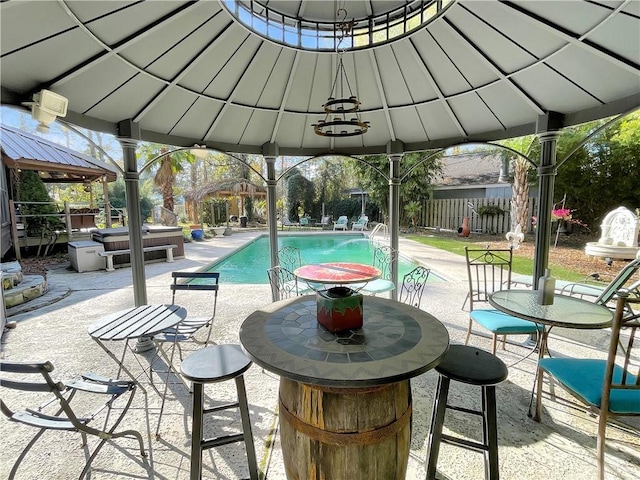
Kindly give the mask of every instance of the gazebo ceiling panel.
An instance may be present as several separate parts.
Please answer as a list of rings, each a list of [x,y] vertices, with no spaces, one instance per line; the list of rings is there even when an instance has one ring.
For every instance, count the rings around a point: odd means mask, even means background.
[[[457,126],[456,121],[457,120],[453,112],[440,102],[431,102],[417,107],[421,120],[424,125],[427,136],[427,140],[432,140],[442,138],[453,138],[457,137],[466,138],[467,134]],[[400,131],[398,134],[401,140],[406,141]]]
[[[387,95],[385,99],[388,104],[392,106],[407,105],[413,104],[413,100],[410,92],[407,87],[406,78],[404,74],[405,69],[401,68],[398,63],[398,59],[390,47],[378,49],[375,53],[375,57],[377,65],[384,65],[390,67],[379,69],[379,73],[383,88]],[[368,107],[370,102],[367,100],[367,105],[363,105],[364,108]],[[360,98],[363,103],[365,98]],[[364,75],[359,75],[360,79]]]
[[[86,114],[100,118],[104,118],[117,123],[117,119],[136,118],[150,100],[162,91],[163,84],[147,75],[135,74],[127,81],[121,84],[114,90],[88,110]],[[136,92],[145,92],[145,95],[136,95]],[[147,126],[144,117],[139,120]]]
[[[223,106],[223,103],[200,97],[184,111],[174,128],[174,134],[183,137],[198,139],[193,143],[200,143],[205,136],[209,128],[218,116]]]
[[[413,47],[408,49],[393,49],[399,68],[399,73],[402,77],[402,82],[407,85],[411,98],[411,104],[435,99],[438,94],[428,76],[428,72]]]
[[[477,134],[489,128],[493,130],[498,130],[505,127],[498,120],[495,115],[487,106],[479,95],[475,94],[454,97],[449,103],[453,111],[461,121],[462,126],[466,132],[472,135]],[[472,116],[467,113],[471,111],[475,112]]]
[[[188,112],[194,101],[194,97],[187,92],[177,89],[170,89],[164,97],[164,101],[150,106],[148,110],[145,110],[145,117],[148,117],[145,123],[154,131],[160,131],[175,134],[176,122],[178,112]]]
[[[581,49],[571,46],[554,56],[546,63],[550,66],[575,82],[581,87],[603,102],[607,102],[619,97],[623,91],[631,90],[636,86],[640,87],[640,78],[635,74],[621,66],[617,70],[615,82],[608,83],[599,81],[600,72],[612,69],[609,61],[603,57],[590,58],[588,54]]]
[[[319,61],[323,57],[301,52],[297,52],[292,59],[291,65],[287,71],[288,76],[286,84],[287,90],[287,95],[283,98],[285,109],[288,111],[307,112],[306,111],[318,112],[322,111],[321,105],[325,103],[327,99],[326,92],[330,91],[332,79],[330,69],[324,68],[318,68]],[[295,83],[298,87],[294,90],[291,90],[290,85]],[[331,65],[327,62],[327,68]]]
[[[395,110],[390,113],[392,123],[396,124],[397,120],[396,116],[402,115],[408,117],[412,117],[413,121],[407,122],[402,131],[395,132],[396,136],[401,140],[408,143],[423,141],[429,132],[426,130],[418,110],[413,107],[409,107],[400,111]]]
[[[519,125],[526,124],[528,117],[528,104],[513,90],[501,88],[501,84],[494,84],[478,91],[478,94],[484,103],[486,103],[496,116],[502,125]]]
[[[583,90],[573,84],[564,77],[545,65],[539,65],[533,68],[528,69],[526,74],[516,74],[514,77],[519,84],[546,110],[550,110],[554,105],[561,111],[570,112],[572,108],[578,110],[590,107],[599,106],[600,103]]]
[[[462,87],[462,89],[468,88],[468,86],[477,87],[495,79],[496,75],[495,70],[487,60],[483,52],[479,52],[474,43],[469,41],[460,35],[458,31],[451,27],[448,21],[443,20],[435,23],[429,31],[430,31],[439,45],[443,50],[449,61],[455,66],[456,70],[467,82],[467,87]]]
[[[541,34],[541,29],[538,22],[525,19],[515,10],[508,5],[501,2],[484,1],[476,2],[464,2],[460,7],[476,16],[493,27],[496,31],[501,33],[507,40],[525,49],[537,58],[541,58],[556,50],[566,43],[560,37],[555,35],[550,31]],[[473,38],[480,42],[484,41],[483,37],[474,35]],[[488,51],[495,53],[492,47]]]
[[[120,60],[114,57],[98,62],[89,69],[78,70],[74,75],[69,76],[63,81],[57,83],[54,91],[66,97],[74,99],[73,110],[83,114],[96,115],[91,109],[99,103],[110,104],[114,100],[110,96],[140,74],[137,70],[131,67],[123,68]],[[121,115],[125,112],[118,112],[117,106],[110,117],[101,117],[113,122],[117,122],[116,118],[129,118]],[[157,91],[161,88],[161,84],[146,76],[146,81],[154,85],[152,90]],[[145,91],[145,95],[138,95],[137,99],[146,98],[149,92]],[[92,88],[85,87],[92,84]],[[133,97],[132,101],[137,100]]]
[[[488,60],[503,72],[513,71],[523,67],[535,61],[535,57],[512,39],[508,37],[501,31],[499,27],[493,24],[488,24],[482,19],[465,9],[455,9],[449,18],[450,18],[452,26],[459,31],[464,32],[475,32],[479,33],[472,39],[475,43],[474,48],[477,49],[477,54],[487,56]]]
[[[430,76],[433,80],[436,88],[444,95],[450,95],[470,89],[468,81],[460,74],[460,72],[447,54],[427,31],[422,34],[418,34],[412,37],[412,42],[418,53],[421,62],[425,64]]]
[[[217,116],[213,129],[205,140],[210,140],[213,138],[221,137],[227,139],[227,143],[236,145],[240,143],[241,137],[251,117],[252,110],[248,108],[234,107],[223,108],[220,115]],[[264,125],[260,132],[263,144],[266,140],[266,134],[267,130]]]
[[[242,136],[238,143],[241,144],[257,144],[257,142],[267,143],[272,140],[268,134],[270,130],[274,132],[277,119],[277,114],[274,112],[262,110],[248,110],[250,115],[242,129]]]
[[[293,51],[273,48],[265,48],[264,42],[254,60],[250,64],[238,85],[239,90],[247,93],[243,98],[238,100],[246,105],[257,106],[277,111],[283,100],[294,56]]]
[[[315,135],[310,125],[319,119],[335,78],[336,53],[303,51],[262,38],[231,16],[220,1],[89,2],[62,0],[54,2],[4,2],[0,4],[0,80],[3,104],[21,105],[44,87],[69,98],[67,121],[115,134],[118,122],[129,119],[138,123],[145,139],[186,147],[205,139],[211,148],[229,148],[246,153],[262,153],[264,142],[277,142],[280,152],[297,155],[328,153],[341,149],[345,153],[386,153],[389,142],[399,139],[409,144],[405,148],[425,148],[475,139],[534,133],[537,119],[548,111],[560,112],[569,121],[586,121],[605,114],[623,113],[640,106],[640,2],[567,0],[562,2],[457,0],[432,22],[388,43],[344,53],[344,64],[353,89],[362,102],[363,118],[372,124],[367,135],[337,141]],[[335,20],[336,2],[297,0],[268,2],[268,6],[303,20]],[[393,10],[406,2],[352,0],[345,3],[349,18],[364,18]]]

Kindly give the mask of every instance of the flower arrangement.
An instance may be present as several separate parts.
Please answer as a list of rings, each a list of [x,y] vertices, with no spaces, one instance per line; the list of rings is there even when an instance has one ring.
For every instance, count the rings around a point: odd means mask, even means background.
[[[588,226],[580,220],[576,218],[573,218],[573,212],[577,211],[566,208],[560,208],[551,210],[551,218],[552,222],[556,222],[562,220],[566,222],[586,227]]]

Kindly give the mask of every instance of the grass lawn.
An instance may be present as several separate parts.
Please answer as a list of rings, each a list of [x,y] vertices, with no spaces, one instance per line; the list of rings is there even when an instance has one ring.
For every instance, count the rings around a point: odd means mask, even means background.
[[[465,254],[465,246],[479,246],[469,242],[469,240],[450,237],[427,236],[417,235],[411,235],[406,237],[423,244],[464,256]],[[585,274],[571,268],[554,263],[550,259],[549,266],[553,276],[558,279],[574,282],[585,282]],[[533,272],[533,259],[530,253],[522,254],[518,254],[519,250],[514,250],[512,266],[512,272],[522,274],[531,275]]]

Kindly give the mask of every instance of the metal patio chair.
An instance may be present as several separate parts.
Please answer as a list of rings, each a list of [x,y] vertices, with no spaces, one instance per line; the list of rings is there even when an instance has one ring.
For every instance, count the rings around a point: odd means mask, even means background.
[[[0,387],[21,391],[21,399],[38,392],[53,393],[53,398],[38,407],[13,412],[4,401],[0,399],[0,410],[11,421],[34,427],[39,430],[19,455],[9,474],[9,480],[14,478],[21,462],[39,438],[48,430],[79,432],[82,436],[83,446],[87,446],[87,434],[99,437],[100,441],[88,458],[79,478],[84,478],[89,471],[92,462],[107,440],[125,437],[133,437],[138,441],[141,456],[146,457],[142,436],[138,431],[132,430],[115,431],[131,406],[136,387],[134,381],[122,380],[114,380],[91,373],[83,374],[82,378],[66,383],[54,381],[49,374],[55,369],[51,362],[37,363],[0,360],[0,370],[3,376],[0,380]],[[101,428],[88,425],[106,408],[111,412],[114,402],[120,397],[128,393],[128,398],[120,413],[109,428],[105,424]],[[76,412],[76,405],[80,402],[72,402],[78,393],[82,395],[102,395],[105,400],[95,411],[80,416]],[[40,377],[35,381],[24,381],[26,374]],[[10,374],[19,374],[19,378]]]
[[[279,265],[293,273],[298,268],[302,266],[300,248],[293,246],[287,245],[282,247],[278,251],[278,259]],[[298,295],[309,294],[324,286],[318,284],[314,284],[297,278]]]
[[[502,346],[504,350],[507,335],[518,334],[536,335],[542,330],[542,326],[514,316],[509,315],[492,308],[484,308],[483,305],[488,305],[489,296],[496,291],[510,288],[511,283],[512,249],[473,249],[465,246],[465,252],[469,286],[468,299],[470,303],[469,321],[465,341],[467,345],[472,332],[473,323],[475,322],[491,332],[493,339],[492,352],[495,356],[498,336],[503,336]]]
[[[620,291],[617,299],[607,359],[554,357],[541,359],[538,364],[537,377],[536,418],[540,418],[542,403],[542,387],[544,374],[554,379],[568,392],[598,414],[597,449],[597,465],[598,479],[603,480],[605,476],[605,447],[607,422],[611,417],[628,416],[640,416],[640,371],[632,353],[635,335],[640,325],[640,298],[627,297],[628,293]],[[623,347],[621,335],[622,330],[630,331]]]
[[[220,272],[172,272],[173,282],[170,286],[172,294],[172,305],[176,305],[176,292],[206,292],[209,296],[209,307],[211,312],[209,316],[195,317],[188,316],[175,327],[166,330],[154,336],[153,340],[156,346],[156,353],[151,363],[151,371],[153,371],[153,366],[159,357],[163,358],[167,365],[167,375],[162,396],[162,402],[155,435],[158,436],[169,382],[169,377],[171,373],[175,374],[190,391],[190,385],[180,374],[178,369],[174,362],[176,347],[179,353],[180,363],[184,359],[182,345],[188,343],[206,346],[211,343],[212,328],[216,312]],[[197,338],[196,334],[202,331],[206,332],[202,338]]]
[[[393,291],[396,287],[395,283],[391,280],[391,264],[398,256],[398,251],[389,246],[383,245],[374,250],[372,265],[381,271],[381,275],[379,278],[363,284],[357,284],[350,287],[356,290],[373,295]]]
[[[403,277],[400,294],[398,300],[401,302],[420,308],[421,299],[431,270],[422,266],[417,266]]]
[[[297,277],[290,271],[284,267],[280,266],[276,266],[267,270],[268,276],[272,291],[272,302],[301,295]]]

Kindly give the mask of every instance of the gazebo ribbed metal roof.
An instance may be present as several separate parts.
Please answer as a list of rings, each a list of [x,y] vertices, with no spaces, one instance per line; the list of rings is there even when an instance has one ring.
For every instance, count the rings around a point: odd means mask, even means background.
[[[44,88],[69,98],[66,122],[124,137],[186,147],[197,144],[221,151],[261,154],[268,160],[278,155],[390,154],[390,177],[397,178],[401,154],[474,141],[488,141],[535,133],[542,136],[541,197],[552,194],[555,163],[555,131],[566,126],[632,111],[640,106],[640,2],[636,0],[495,1],[489,0],[285,1],[79,1],[7,2],[0,4],[1,104],[21,106]],[[337,57],[332,30],[339,19],[338,9],[346,9],[345,19],[354,21],[353,43],[342,53],[346,72],[361,103],[362,118],[372,124],[368,134],[335,139],[315,135],[311,126],[321,116],[335,76]],[[129,201],[137,203],[135,145],[123,143]],[[536,273],[541,273],[548,251],[548,238],[537,245]],[[397,194],[391,186],[392,244],[397,237]],[[548,218],[541,201],[537,242],[543,239]],[[134,285],[144,280],[142,260],[134,264]],[[132,249],[136,256],[137,234],[132,231]]]

